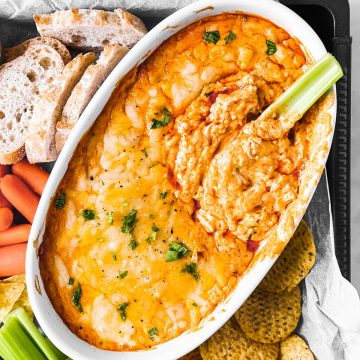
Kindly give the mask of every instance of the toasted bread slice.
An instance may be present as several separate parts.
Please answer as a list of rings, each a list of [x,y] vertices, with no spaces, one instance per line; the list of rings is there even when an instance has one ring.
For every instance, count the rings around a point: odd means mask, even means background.
[[[28,133],[29,125],[35,108],[40,99],[41,94],[51,86],[61,73],[64,67],[64,63],[60,55],[55,49],[48,45],[40,44],[35,44],[28,47],[24,54],[12,61],[0,66],[0,164],[11,164],[21,160],[24,155],[24,149],[25,139]]]
[[[62,109],[71,93],[71,92],[82,76],[88,66],[96,60],[95,53],[89,53],[84,55],[80,54],[66,65],[57,83],[47,91],[43,93],[34,113],[31,123],[30,130],[25,142],[25,149],[27,157],[30,163],[45,162],[53,161],[57,158],[57,154],[55,146],[55,132],[56,124],[61,114]]]
[[[64,107],[61,118],[56,125],[56,136],[55,134],[56,149],[59,154],[71,130],[95,93],[113,69],[128,51],[128,49],[117,44],[104,46],[104,49],[96,63],[89,66],[80,80],[73,90]]]
[[[71,59],[71,55],[66,46],[56,39],[45,37],[39,37],[27,40],[20,44],[14,47],[6,49],[6,53],[5,58],[6,62],[12,61],[19,56],[24,54],[27,48],[35,44],[45,44],[50,46],[57,50],[62,58],[66,65]]]
[[[65,45],[83,50],[101,51],[105,45],[117,43],[123,46],[132,47],[147,31],[145,26],[141,20],[133,15],[121,9],[117,9],[113,12],[109,12],[101,10],[79,9],[71,9],[73,10],[58,11],[54,13],[50,14],[35,15],[34,18],[38,32],[43,36],[48,36],[58,39]]]

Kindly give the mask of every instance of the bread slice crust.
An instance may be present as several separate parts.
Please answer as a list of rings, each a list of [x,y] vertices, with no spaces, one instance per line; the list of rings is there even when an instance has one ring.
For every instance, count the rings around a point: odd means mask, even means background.
[[[64,107],[60,120],[56,123],[56,136],[55,134],[56,149],[58,153],[60,152],[73,127],[88,104],[98,89],[113,69],[128,51],[128,49],[117,44],[104,46],[104,49],[96,63],[89,66],[78,83],[74,88]]]
[[[36,109],[31,123],[30,130],[25,142],[25,148],[27,157],[30,163],[47,162],[56,160],[57,156],[55,145],[55,134],[56,124],[61,114],[63,107],[75,86],[81,78],[87,67],[97,59],[94,53],[88,53],[84,55],[80,54],[67,64],[64,69],[56,84],[47,91],[43,93]]]
[[[29,126],[42,93],[50,87],[61,73],[64,67],[64,62],[59,53],[51,46],[44,44],[37,43],[29,46],[24,53],[12,61],[4,64],[0,68],[0,164],[12,164],[21,160],[25,154],[24,149],[25,140],[29,130]]]
[[[7,62],[11,61],[20,56],[24,54],[27,49],[31,46],[37,44],[43,44],[48,45],[54,48],[59,53],[63,60],[66,65],[70,60],[71,62],[71,57],[70,53],[66,47],[59,40],[49,37],[46,36],[42,37],[38,37],[26,40],[20,44],[15,46],[11,48],[6,49],[5,61]]]
[[[90,9],[73,9],[60,11],[50,14],[35,15],[34,18],[38,32],[43,36],[47,36],[55,38],[61,41],[65,45],[82,50],[101,51],[107,45],[117,43],[123,46],[132,47],[147,31],[143,22],[135,16],[122,9],[117,9],[112,12]]]

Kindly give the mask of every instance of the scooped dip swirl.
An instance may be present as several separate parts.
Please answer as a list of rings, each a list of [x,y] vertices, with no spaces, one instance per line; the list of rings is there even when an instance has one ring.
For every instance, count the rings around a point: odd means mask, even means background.
[[[317,140],[314,130],[319,118],[319,103],[290,130],[280,131],[274,118],[261,124],[261,131],[257,131],[257,117],[301,75],[311,62],[304,54],[297,40],[267,20],[242,14],[226,14],[204,19],[189,26],[172,37],[161,46],[140,66],[122,80],[93,127],[80,143],[62,180],[48,214],[44,238],[39,252],[41,271],[47,293],[55,309],[72,331],[83,339],[100,348],[119,351],[145,349],[174,338],[186,330],[193,329],[229,294],[251,261],[262,240],[267,240],[278,224],[285,209],[298,198],[304,164],[309,159],[310,143]],[[327,132],[329,123],[324,120]]]

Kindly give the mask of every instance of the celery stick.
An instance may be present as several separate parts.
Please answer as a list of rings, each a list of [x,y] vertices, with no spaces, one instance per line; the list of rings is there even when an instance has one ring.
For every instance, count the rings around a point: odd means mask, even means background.
[[[0,353],[1,357],[5,360],[21,360],[25,359],[40,360],[46,360],[46,358],[32,341],[30,337],[24,331],[20,323],[16,317],[11,317],[13,318],[9,318],[1,329],[0,334]]]
[[[45,339],[23,308],[19,308],[12,312],[5,318],[3,327],[0,330],[0,356],[5,360],[23,360],[27,359],[36,360],[63,360],[66,356],[59,351],[49,340]]]
[[[64,354],[57,348],[55,346],[48,338],[45,338],[46,341],[51,348],[54,353],[56,356],[58,360],[61,360],[70,359]]]
[[[286,107],[287,111],[291,111],[294,110],[303,115],[333,84],[343,76],[343,73],[340,65],[337,61],[334,56],[328,53],[323,57],[309,69],[281,96],[276,100],[277,105]]]
[[[12,318],[14,318],[20,323],[22,327],[24,332],[28,335],[41,351],[45,355],[45,359],[54,360],[58,360],[57,356],[56,356],[51,347],[42,335],[38,329],[30,318],[24,310],[23,308],[19,308],[9,314],[5,319],[5,323]]]
[[[311,106],[339,79],[343,76],[343,73],[340,65],[334,57],[330,53],[326,53],[318,62],[313,65],[272,104],[261,114],[260,118],[262,119],[271,118],[273,114],[277,114],[279,116],[279,120],[284,119],[284,123],[290,116],[293,123],[300,119]]]

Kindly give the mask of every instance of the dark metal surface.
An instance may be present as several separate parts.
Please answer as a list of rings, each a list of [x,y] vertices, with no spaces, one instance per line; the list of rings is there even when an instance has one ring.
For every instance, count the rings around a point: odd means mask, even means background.
[[[334,54],[343,68],[344,76],[337,82],[337,99],[338,105],[336,127],[334,138],[327,166],[332,211],[334,226],[335,249],[340,268],[343,276],[350,280],[350,173],[350,148],[351,114],[351,48],[350,25],[350,12],[348,0],[280,0],[283,4],[287,5],[307,21],[321,38],[328,50]]]

